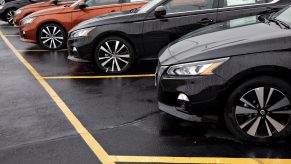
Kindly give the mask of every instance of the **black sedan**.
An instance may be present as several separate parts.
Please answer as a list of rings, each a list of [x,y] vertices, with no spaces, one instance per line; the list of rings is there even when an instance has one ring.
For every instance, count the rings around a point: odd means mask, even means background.
[[[290,0],[258,0],[254,1],[236,0],[153,0],[143,7],[138,9],[101,16],[84,22],[75,27],[69,34],[68,47],[73,51],[69,59],[80,62],[95,62],[103,72],[114,73],[121,73],[126,71],[133,65],[134,61],[157,59],[158,52],[166,45],[184,35],[192,31],[214,23],[242,17],[260,14],[266,14],[284,6],[290,2]]]
[[[234,135],[243,140],[258,142],[267,142],[284,138],[290,134],[291,126],[291,33],[291,6],[275,14],[268,19],[254,16],[234,20],[210,26],[189,34],[171,44],[161,52],[159,59],[160,63],[157,76],[157,81],[159,93],[159,108],[167,113],[186,120],[193,121],[209,121],[211,115],[223,115],[227,126]]]

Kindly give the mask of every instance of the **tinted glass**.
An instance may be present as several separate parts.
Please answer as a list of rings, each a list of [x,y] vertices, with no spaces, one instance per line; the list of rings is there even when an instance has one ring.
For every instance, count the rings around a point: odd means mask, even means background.
[[[246,5],[259,4],[272,2],[274,0],[224,0],[224,5],[225,7],[236,6]]]
[[[290,26],[291,22],[291,15],[290,17],[291,13],[291,6],[289,6],[285,8],[273,15],[273,17],[275,17],[277,19],[289,24]]]
[[[214,0],[170,0],[169,2],[165,4],[166,10],[167,8],[167,13],[185,12],[189,11],[193,11],[200,10],[209,9],[213,8]]]
[[[97,6],[108,5],[115,4],[119,3],[119,0],[86,0],[85,2],[89,7],[92,6]]]

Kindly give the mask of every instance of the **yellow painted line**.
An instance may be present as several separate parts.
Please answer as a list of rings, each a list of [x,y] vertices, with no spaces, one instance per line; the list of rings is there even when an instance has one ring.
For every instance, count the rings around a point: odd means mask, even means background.
[[[196,163],[203,164],[290,164],[291,160],[289,159],[275,159],[255,158],[229,158],[209,157],[166,157],[138,156],[109,156],[111,157],[113,161],[117,162],[138,163],[177,163],[182,164],[180,163],[190,164],[188,163],[194,164],[198,164]]]
[[[149,77],[153,77],[156,75],[154,74],[141,74],[139,75],[123,75],[107,76],[56,76],[42,77],[45,79],[102,79],[119,78],[136,78]]]
[[[38,49],[34,50],[16,50],[19,52],[49,52],[62,51],[68,51],[68,49],[54,50],[45,50],[41,49]]]
[[[10,37],[20,37],[20,35],[13,35],[7,34],[6,36],[6,34],[3,36]]]
[[[109,156],[106,152],[90,133],[82,124],[78,119],[54,90],[38,72],[26,61],[10,42],[3,34],[0,30],[0,35],[3,40],[16,56],[22,63],[31,73],[50,96],[56,104],[61,110],[67,118],[72,125],[80,135],[97,157],[102,163],[110,164],[114,164],[114,161],[111,160]]]

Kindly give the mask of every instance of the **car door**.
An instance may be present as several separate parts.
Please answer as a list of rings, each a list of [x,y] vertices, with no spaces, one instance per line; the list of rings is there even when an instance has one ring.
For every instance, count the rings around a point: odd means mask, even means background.
[[[149,14],[144,22],[143,33],[144,50],[146,57],[143,58],[157,58],[157,55],[161,48],[162,48],[171,42],[188,33],[192,31],[206,26],[212,24],[216,22],[218,2],[218,0],[168,0],[162,5],[166,8],[167,14],[160,18],[156,17],[153,11]]]
[[[77,5],[74,12],[72,12],[72,26],[74,26],[86,20],[90,19],[99,15],[107,14],[113,12],[122,10],[121,9],[121,4],[122,0],[85,0],[85,5],[86,3],[87,7],[83,9],[79,9]]]
[[[123,0],[122,9],[123,10],[129,10],[134,8],[138,8],[144,5],[146,2],[145,0]]]
[[[219,22],[233,19],[245,17],[252,16],[265,13],[272,10],[274,11],[278,10],[282,6],[276,6],[279,1],[277,0],[220,0],[219,5],[217,21]]]

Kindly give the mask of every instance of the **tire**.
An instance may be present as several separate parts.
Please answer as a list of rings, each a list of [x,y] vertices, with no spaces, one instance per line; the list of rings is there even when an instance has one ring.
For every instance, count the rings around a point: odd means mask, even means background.
[[[51,50],[58,50],[64,48],[66,45],[67,37],[67,33],[64,28],[59,25],[54,23],[49,23],[51,24],[46,24],[42,26],[41,27],[38,31],[38,36],[37,34],[39,44],[46,49]]]
[[[267,142],[271,142],[282,139],[290,135],[291,125],[291,89],[290,85],[286,82],[278,78],[265,76],[252,79],[245,82],[236,88],[230,96],[227,103],[224,113],[224,117],[226,125],[230,132],[234,135],[239,139],[244,141],[262,143]]]
[[[124,39],[119,37],[108,37],[99,42],[95,50],[94,59],[94,60],[97,66],[104,72],[110,74],[120,74],[125,72],[129,70],[132,66],[134,62],[134,56],[135,58],[134,50],[130,43]]]
[[[15,25],[14,14],[14,12],[17,10],[15,9],[8,9],[5,13],[5,18],[9,25]]]

